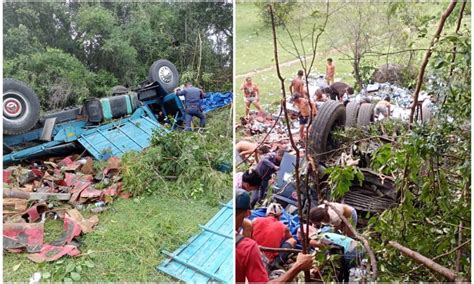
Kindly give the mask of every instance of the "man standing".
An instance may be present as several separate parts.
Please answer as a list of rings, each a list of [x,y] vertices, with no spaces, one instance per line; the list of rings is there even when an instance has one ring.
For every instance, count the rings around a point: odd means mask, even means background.
[[[246,109],[245,110],[245,117],[247,118],[249,115],[250,107],[253,103],[259,112],[263,112],[263,110],[260,105],[259,102],[259,89],[257,85],[252,82],[252,78],[251,77],[247,77],[240,89],[244,91],[244,100]]]
[[[205,95],[201,89],[195,87],[189,82],[187,82],[184,87],[184,90],[175,93],[179,96],[184,96],[185,102],[184,101],[186,111],[185,116],[185,131],[191,131],[191,125],[193,117],[198,117],[200,120],[200,125],[199,123],[200,128],[205,128],[206,120],[201,108],[201,102]]]
[[[326,81],[328,85],[330,85],[334,83],[335,71],[335,64],[333,64],[333,62],[332,58],[328,58],[327,60],[326,71]]]
[[[315,116],[317,111],[315,105],[311,102],[306,99],[302,94],[298,93],[294,93],[291,99],[294,105],[299,111],[299,118],[300,128],[299,132],[300,136],[300,143],[304,143],[305,139],[305,128],[309,120],[311,113],[311,108],[313,109],[312,111],[313,116]]]
[[[306,91],[305,84],[303,80],[303,74],[304,76],[303,70],[299,70],[297,73],[297,77],[293,79],[289,87],[290,93],[291,94],[296,93],[301,93],[304,97],[307,92]]]
[[[250,215],[250,196],[245,190],[239,189],[236,192],[236,237],[235,241],[236,251],[235,250],[236,275],[235,279],[237,283],[245,283],[246,281],[249,283],[267,283],[269,278],[261,257],[260,251],[256,242],[250,238],[244,237],[238,233],[245,218]],[[296,261],[292,267],[283,275],[270,281],[276,283],[282,283],[289,282],[295,278],[300,271],[312,269],[313,257],[310,255],[305,255],[300,253],[297,257]]]

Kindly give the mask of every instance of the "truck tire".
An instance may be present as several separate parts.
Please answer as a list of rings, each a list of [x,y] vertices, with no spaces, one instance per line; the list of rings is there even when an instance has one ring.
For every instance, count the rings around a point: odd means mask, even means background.
[[[364,103],[360,106],[359,111],[357,117],[357,127],[365,127],[369,125],[370,123],[374,121],[374,111],[375,105],[370,103]]]
[[[149,70],[149,74],[148,78],[150,82],[156,81],[168,92],[172,92],[177,86],[179,82],[179,74],[174,64],[167,60],[162,59],[154,62],[151,66]]]
[[[331,133],[334,130],[338,127],[343,127],[346,120],[346,114],[344,104],[331,100],[322,104],[320,109],[310,129],[309,138],[310,138],[309,145],[309,150],[312,155],[317,155],[316,160],[323,160],[326,155],[318,155],[337,148],[336,141],[333,140]]]
[[[112,87],[111,91],[112,95],[112,96],[121,95],[127,94],[129,91],[129,89],[124,86],[120,85],[119,85]]]
[[[352,101],[353,102],[349,102],[346,106],[346,116],[345,127],[347,128],[351,127],[355,127],[357,123],[357,117],[360,106],[360,103]]]
[[[39,99],[35,92],[23,82],[15,79],[7,78],[3,80],[3,133],[7,135],[15,135],[27,132],[35,126],[40,116],[40,104]]]

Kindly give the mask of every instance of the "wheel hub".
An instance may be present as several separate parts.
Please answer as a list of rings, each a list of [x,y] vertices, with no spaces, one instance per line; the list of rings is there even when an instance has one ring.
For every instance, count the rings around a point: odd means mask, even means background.
[[[3,110],[4,116],[11,118],[14,118],[20,116],[22,112],[22,105],[20,101],[14,98],[8,98],[4,100],[3,105]]]
[[[171,83],[173,78],[173,74],[170,68],[166,66],[162,66],[159,70],[159,76],[162,81],[166,83]]]

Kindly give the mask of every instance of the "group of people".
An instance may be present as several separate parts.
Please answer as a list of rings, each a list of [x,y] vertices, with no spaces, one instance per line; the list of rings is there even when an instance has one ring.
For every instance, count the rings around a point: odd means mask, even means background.
[[[326,66],[326,80],[327,86],[323,88],[318,88],[313,94],[309,94],[309,89],[305,82],[303,70],[299,70],[296,76],[291,82],[289,88],[289,92],[291,96],[290,100],[298,110],[300,130],[299,131],[299,140],[301,144],[303,144],[305,133],[305,129],[311,118],[311,116],[315,117],[317,114],[317,109],[321,104],[329,99],[343,102],[350,95],[354,94],[354,88],[343,82],[334,82],[336,69],[332,58],[328,58]],[[253,82],[251,77],[247,77],[239,90],[242,90],[244,95],[245,109],[245,117],[249,118],[250,108],[253,103],[259,113],[264,111],[260,103],[260,92],[258,86]]]
[[[298,253],[295,263],[289,264],[290,255],[287,249],[298,248],[303,241],[302,232],[298,229],[297,234],[292,234],[289,228],[281,220],[285,211],[279,203],[270,203],[266,208],[265,216],[250,219],[252,211],[250,192],[242,188],[236,188],[236,282],[261,282],[265,283],[270,280],[269,276],[271,271],[282,268],[289,265],[289,269],[279,277],[271,280],[274,282],[283,282],[290,281],[300,272],[304,270],[311,270],[313,266],[314,255]],[[342,257],[341,265],[339,273],[339,281],[349,281],[349,269],[357,265],[359,260],[364,256],[364,249],[360,242],[354,239],[353,231],[345,224],[333,208],[353,224],[353,229],[357,223],[357,211],[349,205],[332,202],[330,206],[323,204],[311,209],[309,216],[310,223],[308,236],[310,248],[321,250],[334,248],[338,249]],[[302,228],[307,228],[305,223]]]

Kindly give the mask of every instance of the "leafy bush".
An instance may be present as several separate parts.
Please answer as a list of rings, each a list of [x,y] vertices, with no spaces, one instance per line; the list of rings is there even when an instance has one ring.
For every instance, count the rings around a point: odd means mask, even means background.
[[[164,192],[184,198],[205,199],[212,203],[229,200],[232,195],[232,174],[218,171],[223,164],[232,165],[232,122],[228,107],[208,115],[209,124],[205,132],[192,132],[174,131],[162,136],[157,133],[152,138],[152,146],[142,153],[130,153],[124,156],[124,188],[136,196]]]
[[[58,49],[48,49],[44,52],[40,52],[29,55],[21,55],[13,59],[5,61],[4,70],[4,76],[21,80],[25,82],[36,92],[40,99],[41,105],[44,110],[58,109],[75,104],[89,96],[90,92],[87,84],[91,77],[91,73],[87,70],[77,58]]]

